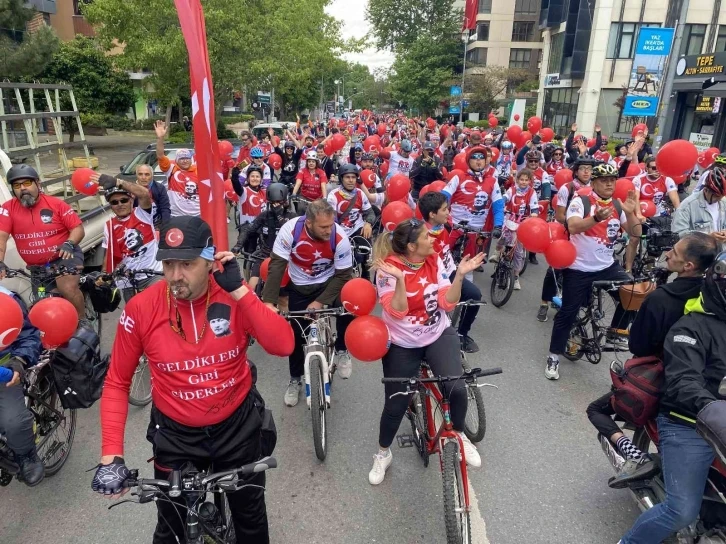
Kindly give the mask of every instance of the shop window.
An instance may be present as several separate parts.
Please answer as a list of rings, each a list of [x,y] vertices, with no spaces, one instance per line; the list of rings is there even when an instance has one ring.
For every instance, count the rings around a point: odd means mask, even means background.
[[[478,7],[478,13],[483,14],[491,14],[492,6],[492,0],[479,0]]]
[[[680,55],[697,55],[702,52],[706,34],[706,24],[686,24],[684,30],[681,46]]]
[[[533,41],[534,31],[534,22],[513,22],[512,41],[515,42],[524,42]]]
[[[718,29],[718,33],[716,41],[715,50],[714,52],[726,52],[726,25],[720,25]]]
[[[467,51],[467,64],[471,65],[486,66],[487,56],[487,48],[475,48]]]
[[[531,57],[531,49],[511,49],[510,52],[509,64],[509,68],[516,69],[530,69],[531,65],[530,63]]]
[[[578,89],[568,88],[558,88],[554,89],[545,89],[544,95],[543,114],[543,120],[544,124],[552,128],[558,136],[566,136],[569,132],[569,128],[576,118],[579,95]]]

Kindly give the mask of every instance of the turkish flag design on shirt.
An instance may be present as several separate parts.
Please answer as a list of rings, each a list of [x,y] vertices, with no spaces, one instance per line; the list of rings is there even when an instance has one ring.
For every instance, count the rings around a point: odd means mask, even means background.
[[[559,161],[551,160],[546,166],[546,170],[549,175],[553,176],[560,170],[566,168],[564,160]]]
[[[612,157],[609,152],[605,152],[598,150],[598,151],[594,153],[593,158],[599,161],[606,162],[604,163],[609,163],[612,158]]]
[[[242,195],[240,197],[240,224],[251,222],[261,213],[266,202],[266,195],[264,190],[255,191],[248,186],[244,186]]]

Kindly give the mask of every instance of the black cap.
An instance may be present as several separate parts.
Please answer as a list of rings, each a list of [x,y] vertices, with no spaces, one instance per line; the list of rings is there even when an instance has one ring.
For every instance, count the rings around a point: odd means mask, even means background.
[[[156,257],[157,261],[170,260],[192,260],[201,256],[204,249],[213,247],[213,242],[211,229],[207,223],[197,216],[179,216],[168,219],[162,226],[160,234],[159,247]]]

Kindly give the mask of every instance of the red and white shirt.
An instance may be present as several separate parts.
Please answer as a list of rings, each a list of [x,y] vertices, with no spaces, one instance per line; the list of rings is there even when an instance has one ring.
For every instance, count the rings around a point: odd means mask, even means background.
[[[566,165],[564,159],[559,161],[551,160],[545,167],[546,171],[550,176],[554,176],[558,171],[566,168]]]
[[[432,232],[432,226],[427,223],[427,227],[429,230],[429,235],[434,242],[434,249],[441,260],[444,270],[448,278],[456,269],[456,264],[451,253],[450,238],[450,233],[446,228],[442,228],[436,232]]]
[[[451,285],[443,263],[436,253],[427,258],[421,267],[416,270],[410,268],[395,256],[390,256],[384,260],[403,271],[406,288],[408,307],[407,312],[399,312],[391,307],[397,280],[392,276],[380,270],[376,271],[376,286],[380,302],[383,308],[382,317],[389,330],[392,343],[405,348],[414,348],[428,346],[438,339],[451,322],[446,313],[455,306],[447,302],[444,297]]]
[[[128,393],[140,356],[146,355],[151,376],[153,405],[165,415],[177,422],[192,427],[214,425],[228,418],[244,401],[252,385],[251,373],[246,353],[250,337],[254,337],[269,354],[280,357],[289,355],[294,347],[293,332],[289,323],[275,312],[266,307],[254,293],[248,293],[237,302],[210,277],[210,292],[193,301],[176,300],[168,295],[166,281],[157,282],[129,301],[120,317],[112,350],[110,366],[106,377],[101,401],[102,455],[123,453],[124,430],[128,412]],[[175,323],[176,315],[180,316],[186,341],[170,327],[170,319]]]
[[[300,192],[302,196],[310,200],[315,200],[323,197],[322,187],[327,184],[327,177],[325,173],[321,168],[317,168],[313,173],[307,168],[304,169],[299,171],[296,177],[296,181],[302,181],[300,188]]]
[[[568,207],[566,217],[568,221],[572,217],[584,218],[583,198],[590,198],[590,209],[587,217],[591,217],[601,208],[613,208],[613,213],[610,218],[599,222],[583,233],[571,235],[570,239],[576,248],[576,260],[570,268],[585,272],[594,272],[603,270],[613,264],[613,243],[620,235],[622,228],[626,223],[626,219],[624,211],[619,218],[611,199],[607,202],[598,201],[594,192],[587,196],[575,196]]]
[[[288,261],[288,269],[291,280],[295,285],[310,285],[323,283],[332,277],[336,270],[344,270],[353,267],[351,246],[347,236],[342,228],[334,228],[335,244],[335,251],[331,248],[331,240],[316,240],[308,234],[307,229],[303,227],[299,240],[294,244],[294,230],[299,218],[293,218],[283,225],[275,240],[273,251],[276,255]]]
[[[196,167],[194,164],[187,170],[182,170],[173,162],[167,156],[160,158],[158,163],[160,168],[166,176],[168,181],[168,193],[171,215],[172,217],[181,216],[200,216],[200,206],[198,188],[198,179]]]
[[[543,167],[538,167],[533,173],[533,178],[532,183],[538,197],[539,198],[541,197],[543,186],[548,184],[552,185],[553,181],[552,177]]]
[[[620,168],[620,167],[622,163],[626,158],[625,154],[621,156],[617,156],[613,158],[614,166],[615,164],[616,168]]]
[[[514,216],[519,220],[529,216],[533,213],[539,213],[539,203],[535,189],[530,186],[524,193],[520,193],[513,186],[507,190],[504,198],[506,202],[505,208],[505,212]]]
[[[657,210],[657,215],[661,215],[666,212],[662,202],[666,194],[672,191],[677,191],[677,186],[672,178],[661,175],[653,181],[647,174],[643,174],[634,178],[633,183],[637,192],[639,192],[640,200],[652,200],[656,206]]]
[[[104,225],[104,239],[101,246],[106,250],[106,272],[112,272],[122,263],[130,270],[152,269],[158,271],[162,270],[162,263],[156,260],[158,245],[155,234],[153,222],[153,215],[137,206],[128,217],[121,219],[115,216]],[[118,280],[116,284],[122,288],[131,286],[127,280]]]
[[[73,209],[65,202],[58,198],[40,193],[37,203],[30,208],[25,208],[15,196],[0,207],[0,231],[8,233],[13,237],[18,253],[27,265],[44,265],[59,258],[58,251],[61,245],[68,240],[70,231],[83,223]]]
[[[445,188],[445,192],[451,195],[450,204],[452,217],[455,223],[468,220],[468,227],[482,230],[488,218],[492,203],[502,198],[499,186],[495,178],[483,176],[480,178],[470,170],[466,177],[462,179],[458,176],[453,176]]]
[[[254,190],[246,184],[243,188],[242,195],[239,196],[239,203],[240,225],[250,223],[263,211],[266,201],[266,194],[264,189]]]
[[[368,199],[359,188],[354,189],[353,196],[347,196],[345,192],[340,186],[327,195],[327,200],[336,211],[336,221],[343,229],[348,236],[350,236],[358,231],[363,227],[365,222],[363,217],[364,213],[371,209],[371,204]],[[341,222],[340,219],[352,205],[351,210]]]
[[[609,152],[605,151],[602,151],[598,150],[593,154],[593,158],[596,160],[604,162],[609,164],[611,163],[613,159]]]
[[[380,153],[381,157],[389,160],[389,169],[386,177],[389,178],[397,174],[401,174],[407,177],[409,177],[415,158],[409,154],[409,157],[404,157],[396,151],[386,152],[385,150]]]

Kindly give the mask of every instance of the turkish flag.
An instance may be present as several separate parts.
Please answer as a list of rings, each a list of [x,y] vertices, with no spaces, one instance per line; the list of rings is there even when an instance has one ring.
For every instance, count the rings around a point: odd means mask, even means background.
[[[207,47],[205,20],[200,0],[174,0],[189,56],[191,90],[192,118],[194,134],[195,160],[197,167],[201,216],[210,226],[217,251],[225,251],[229,249],[226,209],[224,195],[224,181],[219,154],[216,131],[215,112],[212,77]]]
[[[477,24],[476,20],[478,12],[478,0],[466,0],[462,30],[472,30],[476,28]]]

